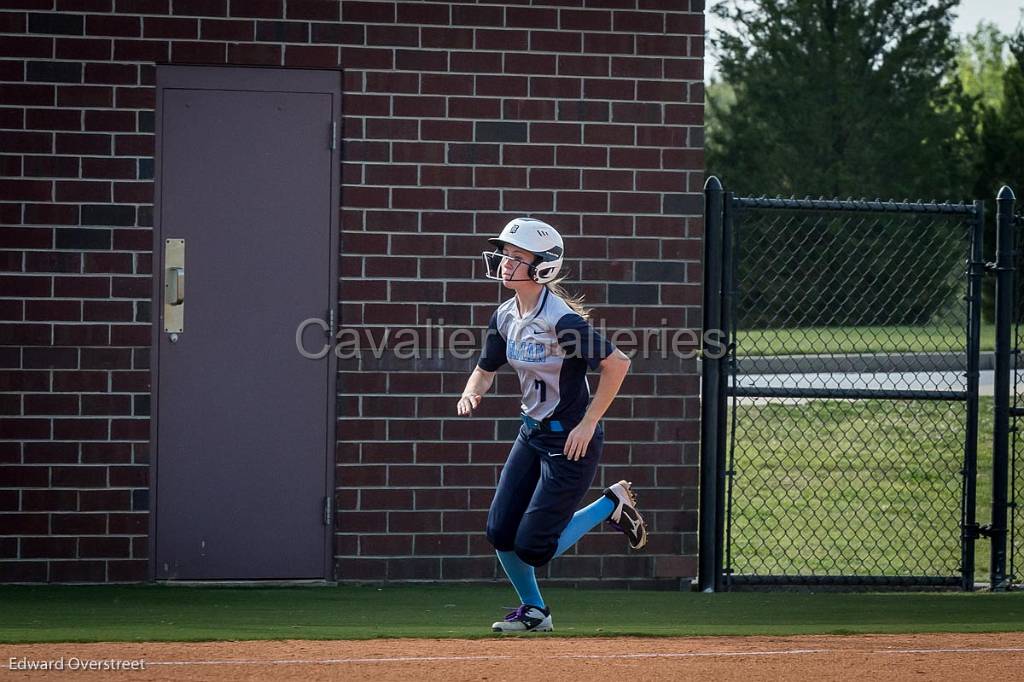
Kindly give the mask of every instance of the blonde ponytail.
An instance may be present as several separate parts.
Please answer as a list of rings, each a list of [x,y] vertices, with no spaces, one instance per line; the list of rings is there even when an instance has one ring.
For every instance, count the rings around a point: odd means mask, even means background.
[[[549,290],[565,301],[568,306],[585,320],[589,321],[592,310],[584,306],[584,296],[580,294],[572,294],[566,288],[562,286],[561,282],[567,278],[567,274],[564,274],[546,284]]]

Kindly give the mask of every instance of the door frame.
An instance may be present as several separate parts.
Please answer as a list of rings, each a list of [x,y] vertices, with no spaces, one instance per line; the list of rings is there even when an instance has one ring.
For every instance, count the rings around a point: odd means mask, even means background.
[[[153,229],[150,370],[150,396],[149,510],[147,582],[156,582],[157,499],[158,481],[159,350],[162,331],[164,251],[161,245],[163,238],[161,193],[162,175],[162,128],[163,96],[166,89],[195,89],[238,90],[240,81],[249,91],[306,92],[330,94],[332,103],[332,122],[340,132],[342,121],[342,69],[303,69],[255,66],[195,65],[157,64],[155,81],[156,97],[155,112]],[[334,563],[335,490],[337,373],[338,359],[332,348],[327,357],[327,431],[324,496],[330,498],[331,516],[323,531],[324,557],[322,577],[325,582],[335,582]],[[340,163],[342,142],[339,133],[331,153],[330,184],[330,228],[328,302],[323,312],[337,311],[339,296],[339,258]],[[325,144],[330,142],[329,131],[325,130]]]

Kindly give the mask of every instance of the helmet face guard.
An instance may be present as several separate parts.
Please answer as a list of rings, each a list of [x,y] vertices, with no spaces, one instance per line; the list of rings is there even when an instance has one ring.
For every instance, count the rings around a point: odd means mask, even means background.
[[[536,276],[535,269],[533,265],[512,256],[504,254],[497,250],[492,252],[486,251],[482,252],[486,267],[485,277],[499,281],[506,281],[501,273],[503,262],[507,260],[515,263],[508,281],[536,281]],[[526,265],[527,278],[515,277],[520,267]]]

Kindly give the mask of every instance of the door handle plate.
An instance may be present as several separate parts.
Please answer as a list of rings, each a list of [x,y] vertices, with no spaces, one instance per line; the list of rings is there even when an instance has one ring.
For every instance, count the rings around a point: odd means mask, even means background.
[[[164,333],[183,333],[183,327],[185,300],[185,239],[166,239],[164,257]]]

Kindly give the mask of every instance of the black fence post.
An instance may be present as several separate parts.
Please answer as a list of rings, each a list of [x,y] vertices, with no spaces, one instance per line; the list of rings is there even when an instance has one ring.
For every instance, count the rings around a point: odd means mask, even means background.
[[[718,463],[719,431],[724,425],[724,418],[719,409],[719,392],[723,353],[709,336],[721,329],[722,279],[722,184],[716,176],[710,176],[705,183],[703,330],[701,350],[702,372],[701,405],[700,488],[699,517],[699,567],[698,584],[701,591],[710,592],[719,589],[721,578],[721,539],[716,532],[718,501]]]
[[[992,484],[993,488],[991,526],[991,552],[990,571],[991,591],[1007,590],[1006,563],[1007,539],[1007,510],[1010,422],[1009,412],[1011,357],[1011,327],[1013,323],[1014,277],[1014,192],[1007,186],[1002,186],[997,197],[997,210],[996,289],[995,293],[996,331],[994,387],[993,472]]]
[[[984,217],[984,202],[977,199],[974,203],[974,214],[970,230],[970,251],[967,264],[968,288],[967,299],[968,305],[967,338],[966,350],[967,354],[967,399],[966,406],[967,416],[964,457],[961,535],[962,551],[961,567],[962,589],[966,591],[974,591],[975,543],[978,536],[976,518],[977,443],[979,424],[980,335],[982,298],[981,293],[984,264],[983,251]]]

